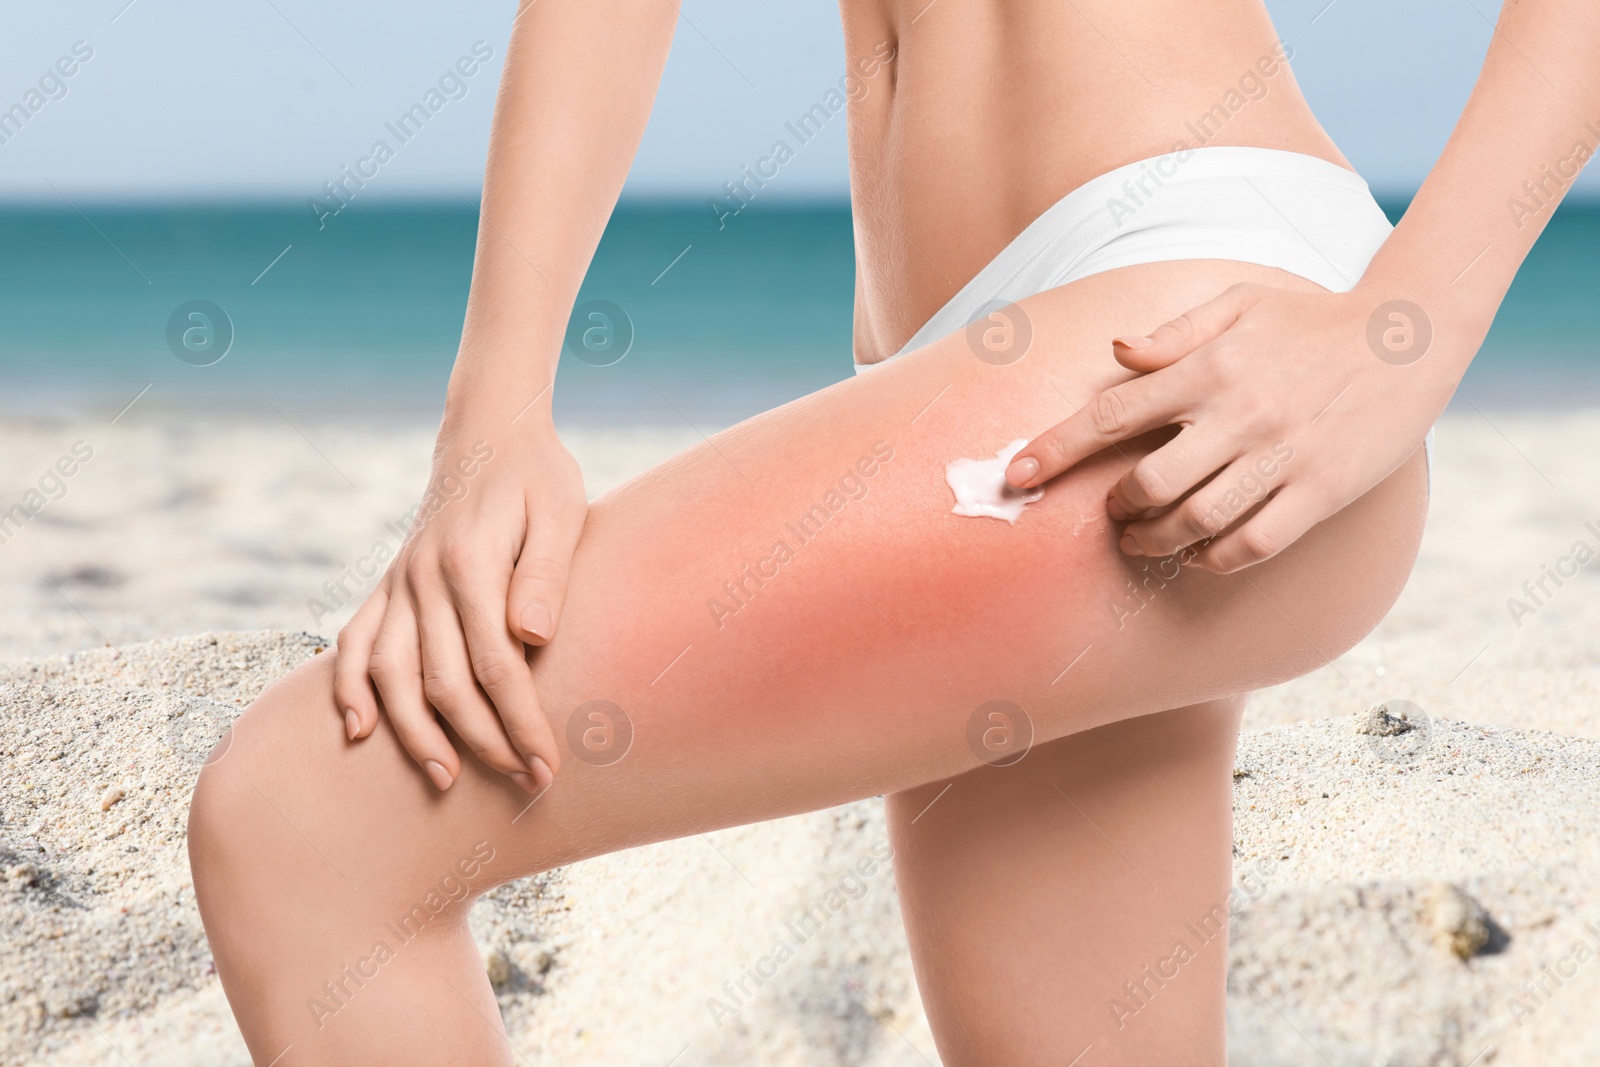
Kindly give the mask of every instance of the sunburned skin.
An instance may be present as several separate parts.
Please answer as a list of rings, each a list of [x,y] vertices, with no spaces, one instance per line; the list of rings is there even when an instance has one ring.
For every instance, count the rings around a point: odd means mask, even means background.
[[[1026,438],[1019,438],[1002,448],[993,459],[957,459],[946,465],[946,480],[955,497],[954,514],[971,517],[991,517],[1015,524],[1028,504],[1041,500],[1045,494],[1042,487],[1032,490],[1018,490],[1007,484],[1004,475],[1005,469],[1017,452],[1028,443]]]

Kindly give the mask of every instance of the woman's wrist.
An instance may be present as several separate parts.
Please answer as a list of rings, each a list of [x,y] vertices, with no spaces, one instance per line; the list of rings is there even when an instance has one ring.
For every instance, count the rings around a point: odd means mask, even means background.
[[[446,421],[459,420],[499,422],[523,427],[551,421],[553,385],[560,351],[561,337],[546,330],[521,330],[488,335],[470,331],[463,337],[446,391],[445,404]]]
[[[1446,399],[1459,383],[1486,336],[1504,289],[1488,294],[1482,282],[1469,286],[1460,284],[1460,270],[1448,278],[1435,257],[1413,257],[1408,247],[1384,247],[1351,293],[1354,313],[1364,316],[1362,326],[1367,347],[1383,362],[1406,370],[1430,391],[1438,390]],[[1407,235],[1397,229],[1390,242],[1403,241]]]
[[[547,385],[542,388],[531,381],[522,381],[504,389],[466,396],[456,396],[447,402],[440,428],[440,441],[473,438],[482,438],[526,448],[557,441],[551,405],[551,390]]]

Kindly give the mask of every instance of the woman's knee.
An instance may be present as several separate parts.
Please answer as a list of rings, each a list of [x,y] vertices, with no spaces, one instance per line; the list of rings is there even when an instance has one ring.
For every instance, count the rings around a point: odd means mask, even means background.
[[[255,883],[273,883],[300,897],[323,885],[329,905],[410,915],[421,905],[436,919],[462,917],[473,899],[493,886],[526,874],[530,819],[516,819],[531,799],[498,774],[465,756],[462,774],[447,792],[439,792],[406,753],[386,721],[359,742],[347,739],[332,695],[333,653],[325,653],[280,680],[241,715],[202,771],[190,809],[190,850],[198,894],[203,883],[228,883],[232,899],[220,908],[253,893]]]
[[[249,850],[240,847],[241,801],[239,778],[217,768],[232,738],[231,726],[209,757],[192,794],[187,825],[187,846],[198,902],[204,915],[210,920],[215,906],[229,900],[227,892],[212,892],[219,884],[234,876],[242,864],[252,859]]]
[[[319,691],[331,686],[331,656],[321,656],[279,680],[246,709],[219,741],[202,768],[191,801],[188,836],[190,858],[200,905],[208,918],[238,909],[263,886],[278,885],[303,873],[313,855],[318,865],[338,871],[353,866],[348,856],[340,863],[341,844],[336,831],[338,818],[359,823],[365,816],[343,796],[330,743],[336,739],[322,736],[313,713]]]
[[[283,853],[293,850],[293,842],[271,826],[275,794],[281,789],[273,764],[294,758],[282,744],[283,719],[294,714],[293,704],[303,687],[296,677],[306,670],[316,671],[324,665],[317,661],[277,682],[230,726],[205,760],[192,795],[188,823],[188,848],[198,901],[209,926],[241,910],[253,893],[294,868]]]

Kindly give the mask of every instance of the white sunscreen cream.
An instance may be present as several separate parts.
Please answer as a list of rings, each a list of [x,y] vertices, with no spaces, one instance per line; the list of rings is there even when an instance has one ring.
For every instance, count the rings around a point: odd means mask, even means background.
[[[991,459],[958,459],[946,464],[946,480],[956,498],[953,513],[964,516],[997,518],[1015,524],[1027,504],[1039,501],[1044,495],[1043,488],[1024,490],[1013,488],[1005,481],[1005,471],[1012,459],[1027,443],[1027,439],[1018,439],[1003,448]]]

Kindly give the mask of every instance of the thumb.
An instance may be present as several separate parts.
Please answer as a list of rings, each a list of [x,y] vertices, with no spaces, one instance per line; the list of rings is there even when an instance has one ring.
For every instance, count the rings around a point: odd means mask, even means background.
[[[1169,366],[1226,332],[1259,297],[1261,287],[1248,284],[1235,284],[1215,298],[1162,325],[1145,337],[1124,336],[1113,339],[1113,354],[1119,363],[1130,370],[1147,373]]]
[[[526,644],[543,645],[553,637],[564,604],[572,558],[586,515],[586,505],[580,500],[576,508],[560,507],[529,515],[527,536],[513,572],[508,593],[507,618],[511,632]]]

